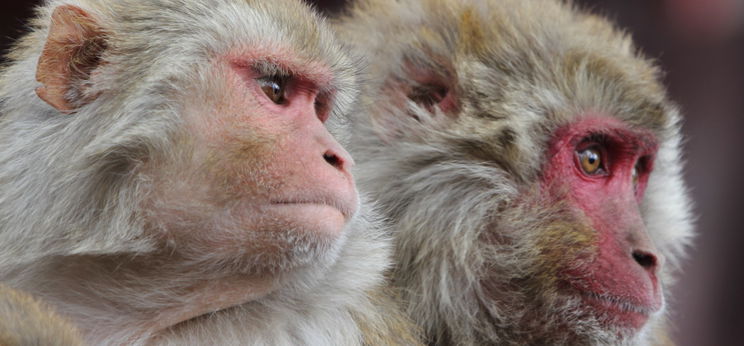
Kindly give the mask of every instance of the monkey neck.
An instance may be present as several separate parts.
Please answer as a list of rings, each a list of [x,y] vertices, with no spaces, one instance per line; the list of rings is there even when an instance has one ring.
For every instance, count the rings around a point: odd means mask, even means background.
[[[170,308],[159,311],[152,320],[151,330],[156,334],[161,331],[177,326],[182,323],[212,313],[249,303],[264,297],[275,290],[277,285],[277,280],[271,276],[254,276],[242,274],[234,274],[225,276],[217,280],[203,281],[185,288],[187,292],[180,303]]]
[[[225,261],[206,263],[194,260],[196,256],[158,255],[83,255],[48,258],[0,269],[0,277],[11,286],[28,292],[53,306],[59,313],[78,326],[88,344],[151,344],[166,341],[170,344],[234,344],[240,340],[250,340],[258,344],[294,343],[309,344],[357,344],[364,333],[396,333],[397,328],[407,323],[404,318],[392,318],[391,306],[370,298],[370,294],[379,290],[390,253],[383,228],[372,220],[378,220],[373,214],[359,214],[348,227],[346,245],[326,261],[304,265],[282,272],[247,273],[241,264]],[[215,334],[203,333],[210,330],[225,331]],[[386,321],[395,321],[390,326],[379,324]]]
[[[103,333],[109,327],[136,330],[133,334],[155,335],[172,327],[207,314],[256,301],[276,290],[283,280],[281,274],[253,273],[243,273],[202,269],[198,263],[183,266],[183,259],[172,256],[104,256],[72,256],[50,260],[37,277],[45,279],[45,284],[29,283],[29,289],[55,306],[77,324],[83,332]],[[102,325],[100,321],[112,321],[110,326]]]

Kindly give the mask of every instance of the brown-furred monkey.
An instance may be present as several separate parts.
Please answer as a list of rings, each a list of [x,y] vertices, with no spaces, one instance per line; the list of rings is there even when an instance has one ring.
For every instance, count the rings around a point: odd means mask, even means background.
[[[330,132],[343,136],[343,122],[357,100],[358,64],[339,47],[326,24],[301,1],[199,0],[51,0],[40,7],[28,34],[17,43],[0,75],[0,281],[45,302],[78,329],[87,345],[191,344],[242,345],[336,345],[413,343],[408,327],[384,293],[382,272],[388,267],[389,244],[378,220],[358,197],[350,171],[352,160]]]
[[[368,57],[371,82],[363,92],[366,110],[353,120],[356,139],[351,149],[359,167],[359,187],[373,194],[392,223],[396,245],[394,285],[403,289],[407,311],[423,328],[430,343],[441,345],[646,345],[664,341],[666,294],[692,233],[690,204],[680,170],[680,116],[660,83],[658,68],[637,52],[629,37],[603,19],[556,0],[359,0],[338,20],[337,33]]]

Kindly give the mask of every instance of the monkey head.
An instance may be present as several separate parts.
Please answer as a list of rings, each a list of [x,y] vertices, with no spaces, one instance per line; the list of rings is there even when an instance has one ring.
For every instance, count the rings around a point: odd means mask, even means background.
[[[120,18],[129,11],[115,8],[108,12],[68,5],[50,6],[48,35],[38,61],[36,94],[47,103],[46,113],[69,122],[82,121],[99,122],[97,130],[111,133],[87,133],[93,157],[81,158],[102,169],[118,171],[122,181],[135,184],[141,189],[133,217],[140,222],[138,238],[154,241],[177,252],[187,249],[213,254],[216,247],[226,257],[256,256],[250,264],[262,266],[284,266],[267,259],[284,258],[300,248],[307,250],[342,242],[344,229],[358,209],[358,197],[350,172],[351,158],[326,128],[332,113],[339,117],[354,97],[356,83],[350,62],[339,49],[328,49],[328,56],[319,57],[323,40],[332,40],[313,20],[305,20],[302,30],[314,38],[299,45],[300,35],[291,33],[278,24],[293,20],[270,6],[217,2],[216,8],[199,12],[167,11],[162,19],[174,26],[150,30],[140,28],[168,1],[143,10],[142,18]],[[266,32],[246,29],[258,18],[268,18],[257,26]],[[303,5],[288,1],[283,6],[305,12]],[[91,148],[99,141],[106,141],[109,148]],[[185,28],[194,23],[203,23],[196,31]],[[206,35],[221,38],[203,43]],[[130,134],[143,129],[138,138]],[[183,35],[168,30],[191,32]],[[156,133],[158,138],[141,138]],[[152,58],[141,52],[154,52]]]
[[[667,291],[692,232],[689,201],[680,171],[680,116],[661,85],[658,69],[637,52],[630,39],[602,18],[582,12],[559,1],[409,1],[361,0],[336,24],[339,34],[369,57],[371,83],[364,92],[366,112],[356,121],[355,132],[359,139],[351,149],[360,167],[359,185],[374,194],[393,223],[396,246],[395,286],[403,287],[408,311],[424,328],[430,340],[440,344],[640,344],[654,340],[663,329]]]

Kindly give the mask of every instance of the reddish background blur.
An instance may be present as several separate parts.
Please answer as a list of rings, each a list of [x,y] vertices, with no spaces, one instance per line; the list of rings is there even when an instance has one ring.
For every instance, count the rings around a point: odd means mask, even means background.
[[[744,269],[744,228],[744,211],[739,210],[744,204],[744,182],[738,179],[744,169],[744,134],[744,13],[744,0],[574,0],[579,4],[597,13],[604,14],[629,31],[643,50],[658,61],[666,73],[665,81],[673,97],[682,107],[686,120],[684,127],[688,165],[686,173],[697,207],[699,236],[687,263],[685,274],[675,288],[675,299],[671,302],[674,339],[681,346],[718,345],[742,345],[744,329]],[[25,1],[0,4],[0,49],[6,50],[10,41],[24,31],[24,19],[31,14],[31,8],[38,1]],[[344,0],[315,0],[322,10],[337,11],[344,5]]]

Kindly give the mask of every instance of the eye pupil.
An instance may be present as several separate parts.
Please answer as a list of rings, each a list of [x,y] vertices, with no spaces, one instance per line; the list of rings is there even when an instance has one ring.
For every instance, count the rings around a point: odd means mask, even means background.
[[[601,155],[599,149],[592,147],[579,151],[578,154],[579,162],[582,170],[587,174],[592,175],[601,173],[602,166]]]

